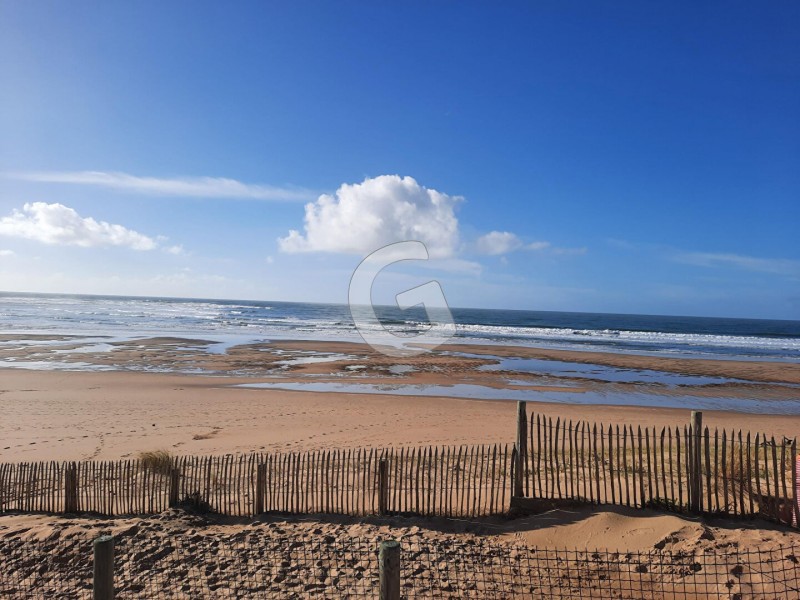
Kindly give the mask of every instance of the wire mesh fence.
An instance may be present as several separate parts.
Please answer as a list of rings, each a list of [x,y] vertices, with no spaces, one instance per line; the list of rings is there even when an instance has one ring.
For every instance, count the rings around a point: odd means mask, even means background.
[[[401,584],[407,597],[432,598],[538,598],[553,599],[598,598],[672,600],[712,598],[736,599],[753,598],[797,598],[800,590],[794,549],[769,551],[720,553],[718,549],[692,553],[653,552],[643,553],[578,550],[481,547],[471,548],[454,546],[450,548],[423,548],[415,553],[412,547],[406,552],[414,557],[404,568]]]
[[[324,539],[314,543],[302,539],[247,535],[222,537],[198,534],[192,536],[154,537],[114,537],[114,585],[116,598],[304,598],[311,597],[374,598],[378,588],[377,547],[374,541]],[[93,541],[89,539],[72,539],[49,543],[44,541],[0,542],[3,569],[0,573],[0,598],[92,598],[93,558]]]
[[[653,600],[719,598],[800,598],[798,547],[742,551],[730,547],[681,552],[654,551],[645,553],[531,548],[482,540],[403,539],[398,584],[403,598],[608,598]],[[243,531],[233,534],[183,534],[164,537],[141,532],[114,537],[114,582],[117,598],[377,598],[380,584],[379,541],[362,539],[275,537],[264,531]],[[91,538],[48,540],[0,540],[0,595],[4,598],[92,598],[92,542]]]

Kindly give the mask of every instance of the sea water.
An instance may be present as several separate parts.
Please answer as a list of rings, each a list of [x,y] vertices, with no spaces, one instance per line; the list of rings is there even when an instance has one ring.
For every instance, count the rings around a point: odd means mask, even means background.
[[[213,350],[223,352],[237,343],[275,339],[340,340],[361,341],[347,305],[257,301],[0,293],[0,333],[64,336],[111,336],[117,339],[160,336],[171,336],[214,341]],[[561,349],[628,352],[668,356],[741,360],[800,361],[800,321],[508,310],[452,308],[457,332],[453,342],[474,343],[492,343]],[[429,327],[424,311],[418,308],[406,310],[383,306],[375,309],[382,323],[398,335],[411,337]]]

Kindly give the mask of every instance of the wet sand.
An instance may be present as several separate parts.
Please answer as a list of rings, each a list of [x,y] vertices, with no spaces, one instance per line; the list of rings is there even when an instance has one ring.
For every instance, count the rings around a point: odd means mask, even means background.
[[[115,459],[132,457],[143,451],[165,449],[175,454],[220,454],[270,450],[465,444],[514,443],[515,402],[383,394],[325,393],[237,388],[233,385],[266,381],[263,376],[217,377],[166,373],[41,371],[3,368],[0,372],[0,440],[0,461]],[[415,367],[415,372],[396,377],[385,370],[392,360],[362,348],[354,362],[368,367],[354,373],[346,370],[354,361],[297,364],[272,376],[272,382],[341,381],[351,377],[360,382],[387,382],[399,385],[426,383],[452,384],[459,382],[502,387],[501,374],[475,370],[487,361],[443,355],[426,355],[403,361]],[[689,409],[529,402],[529,409],[551,417],[648,426],[681,425],[688,421]],[[757,431],[794,438],[800,429],[800,416],[745,414],[735,412],[704,411],[707,426]],[[230,355],[203,358],[212,361],[237,361],[240,367],[267,371],[276,358],[259,351],[235,349]],[[763,377],[790,377],[797,365],[768,365],[761,368]],[[339,344],[317,344],[318,351],[354,354],[357,349]],[[705,365],[706,373],[728,372],[734,364]],[[307,349],[307,344],[283,343],[280,350]],[[597,386],[594,382],[573,381],[576,389]],[[650,359],[647,367],[658,366],[658,360]]]

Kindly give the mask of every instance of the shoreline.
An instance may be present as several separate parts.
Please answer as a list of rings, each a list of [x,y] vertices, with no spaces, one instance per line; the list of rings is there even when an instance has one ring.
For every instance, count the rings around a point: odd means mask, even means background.
[[[121,360],[130,362],[132,349],[139,349],[138,359],[148,352],[194,353],[211,364],[228,354],[234,354],[239,358],[251,351],[275,350],[282,352],[330,353],[361,356],[381,359],[381,355],[362,341],[320,339],[269,339],[254,341],[258,336],[242,338],[243,343],[192,337],[157,335],[146,337],[91,336],[58,334],[21,334],[1,333],[0,341],[9,344],[17,341],[23,344],[20,348],[7,348],[0,346],[0,370],[8,368],[24,368],[25,362],[36,357],[56,357],[77,362],[77,358],[94,360],[92,364],[101,367],[108,366],[112,355],[121,356]],[[585,349],[577,350],[535,346],[512,345],[493,342],[456,342],[433,348],[420,343],[411,345],[434,350],[422,356],[429,357],[446,354],[478,355],[488,360],[496,358],[523,358],[570,362],[628,369],[657,370],[679,374],[713,376],[767,383],[800,384],[800,357],[797,361],[724,358],[671,357],[652,353],[642,354],[622,349],[616,351]],[[388,358],[390,362],[416,361],[418,357]],[[107,346],[114,351],[90,351],[94,346]],[[16,361],[13,367],[1,364],[4,359]],[[60,344],[47,345],[54,341]],[[211,369],[208,374],[217,374]]]

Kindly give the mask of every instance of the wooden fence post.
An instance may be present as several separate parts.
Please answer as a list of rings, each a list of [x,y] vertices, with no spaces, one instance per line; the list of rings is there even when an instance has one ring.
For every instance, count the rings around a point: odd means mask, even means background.
[[[95,539],[93,545],[94,556],[93,573],[93,600],[114,600],[114,537],[106,535]]]
[[[400,542],[393,540],[381,541],[379,552],[379,576],[380,580],[379,589],[379,600],[400,600],[400,570],[401,566],[400,555]]]
[[[701,438],[702,434],[702,412],[698,411],[692,411],[690,430],[692,437],[692,449],[691,464],[689,465],[690,481],[690,491],[691,501],[690,506],[691,512],[696,513],[702,512],[702,444]]]
[[[78,512],[78,486],[77,465],[75,462],[67,463],[64,473],[64,513],[73,513]]]
[[[256,477],[255,494],[253,510],[254,515],[258,515],[264,513],[264,502],[266,478],[266,464],[256,464]]]
[[[380,515],[386,515],[388,511],[388,500],[389,496],[388,479],[388,462],[386,458],[381,458],[378,467],[378,511]]]
[[[169,489],[169,507],[173,508],[177,506],[179,501],[179,482],[180,472],[178,469],[173,467],[170,472]]]
[[[792,525],[796,527],[800,527],[800,507],[798,504],[798,470],[800,467],[800,459],[797,454],[797,442],[796,438],[793,438],[791,446],[792,482],[792,490],[791,494],[792,500]]]
[[[517,432],[516,445],[517,453],[516,458],[514,486],[514,496],[521,497],[524,495],[524,484],[525,470],[527,458],[527,422],[526,401],[519,401],[517,404]]]

